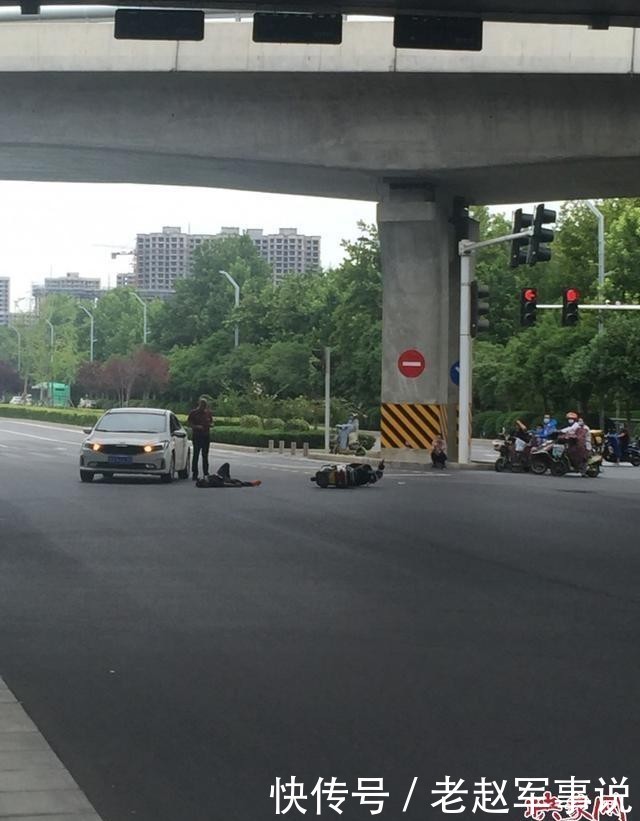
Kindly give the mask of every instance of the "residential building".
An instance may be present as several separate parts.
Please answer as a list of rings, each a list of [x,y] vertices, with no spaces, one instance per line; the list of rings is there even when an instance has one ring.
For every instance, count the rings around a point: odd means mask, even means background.
[[[80,299],[88,299],[100,297],[101,279],[92,277],[81,277],[79,273],[72,272],[63,277],[46,277],[43,285],[37,284],[32,285],[32,294],[36,302],[36,314],[39,309],[41,301],[48,296],[56,294],[63,294]]]
[[[126,273],[120,273],[116,275],[116,287],[126,287],[137,288],[138,284],[138,278],[136,272],[128,272]]]
[[[9,321],[10,307],[10,281],[8,277],[0,277],[0,325],[7,325]]]
[[[289,273],[304,273],[320,268],[320,236],[299,235],[296,228],[280,228],[279,233],[265,235],[262,229],[249,229],[247,233],[254,243],[260,254],[271,265],[274,276],[274,281],[277,285]]]
[[[169,296],[174,292],[176,281],[193,274],[194,252],[203,242],[220,237],[241,236],[240,227],[223,226],[218,234],[195,234],[183,233],[180,227],[164,226],[161,232],[137,235],[135,253],[135,273],[118,275],[117,286],[131,285],[147,296]],[[272,266],[275,282],[280,282],[287,273],[303,273],[320,267],[320,237],[300,235],[295,228],[282,228],[279,233],[265,235],[262,229],[249,229],[246,233],[251,238],[260,254]]]
[[[199,235],[183,233],[180,227],[166,226],[158,233],[138,234],[136,239],[135,266],[138,290],[159,295],[173,293],[176,281],[193,273],[193,253],[204,241],[214,238],[215,235]]]

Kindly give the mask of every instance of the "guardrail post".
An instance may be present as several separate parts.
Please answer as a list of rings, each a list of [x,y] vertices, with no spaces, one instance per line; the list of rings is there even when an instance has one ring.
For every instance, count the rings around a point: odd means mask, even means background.
[[[279,440],[279,453],[282,454],[284,453],[285,443],[285,441],[283,440]]]
[[[309,455],[309,443],[304,441],[303,446],[303,453],[304,457],[308,457]]]
[[[296,454],[296,450],[297,446],[295,441],[291,441],[290,446],[290,451],[292,456],[295,456]]]
[[[268,448],[269,452],[273,452],[274,448],[274,441],[273,439],[269,439],[268,442]]]

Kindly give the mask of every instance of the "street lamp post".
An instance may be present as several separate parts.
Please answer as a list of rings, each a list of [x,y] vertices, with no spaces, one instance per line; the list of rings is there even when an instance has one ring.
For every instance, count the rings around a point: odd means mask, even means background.
[[[18,375],[21,371],[21,335],[17,328],[14,325],[8,324],[7,328],[8,327],[16,333],[18,342],[17,357],[17,365]]]
[[[227,278],[233,287],[235,294],[235,305],[236,311],[239,307],[240,299],[240,287],[234,278],[227,272],[220,269],[219,273]],[[238,347],[239,343],[239,325],[236,320],[234,335],[234,347]]]
[[[142,306],[143,310],[143,344],[146,345],[147,343],[147,333],[148,329],[147,318],[147,304],[135,291],[131,291],[132,294]]]
[[[80,309],[86,313],[89,317],[90,321],[90,361],[93,362],[94,358],[94,316],[92,312],[88,310],[85,306],[79,305]]]
[[[588,199],[586,203],[588,207],[596,217],[598,224],[598,278],[600,301],[603,297],[603,289],[605,278],[605,235],[604,214]],[[598,318],[598,329],[599,333],[603,333],[604,327],[603,314],[599,311]],[[600,409],[600,416],[599,423],[602,430],[604,427],[604,423],[605,411],[603,403]]]
[[[50,372],[51,370],[49,393],[49,403],[53,405],[53,394],[54,372],[54,348],[55,332],[54,327],[50,320],[46,319],[45,321],[50,330]]]

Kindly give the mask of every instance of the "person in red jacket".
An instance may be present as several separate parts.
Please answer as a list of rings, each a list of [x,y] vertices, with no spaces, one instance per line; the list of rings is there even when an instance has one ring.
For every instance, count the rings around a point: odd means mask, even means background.
[[[188,416],[188,424],[191,428],[192,432],[193,460],[192,458],[192,477],[194,481],[198,481],[198,467],[200,454],[202,454],[202,462],[203,474],[206,478],[209,474],[209,464],[210,432],[213,422],[213,416],[208,407],[208,403],[204,398],[200,398],[199,402],[197,407],[191,410]]]

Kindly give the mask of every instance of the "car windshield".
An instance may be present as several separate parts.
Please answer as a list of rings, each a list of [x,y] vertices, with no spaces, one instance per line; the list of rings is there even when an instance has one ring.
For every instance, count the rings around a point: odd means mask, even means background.
[[[160,433],[166,431],[166,418],[164,414],[156,413],[113,413],[104,415],[96,427],[96,431],[127,433]]]

